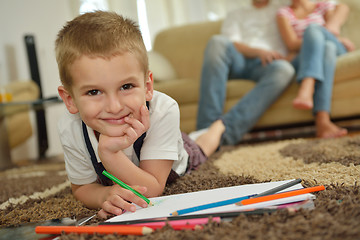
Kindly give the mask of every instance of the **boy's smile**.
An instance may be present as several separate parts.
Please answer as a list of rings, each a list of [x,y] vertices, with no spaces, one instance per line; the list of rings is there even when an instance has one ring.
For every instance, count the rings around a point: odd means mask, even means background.
[[[62,87],[59,87],[59,94],[63,99],[69,111],[74,114],[79,112],[82,119],[88,126],[104,135],[111,136],[118,136],[126,128],[130,126],[124,122],[125,117],[132,117],[140,121],[140,108],[147,101],[151,100],[153,92],[153,86],[152,75],[148,76],[148,79],[144,80],[145,75],[138,61],[134,55],[129,53],[114,56],[108,59],[97,57],[91,57],[83,56],[72,64],[70,71],[73,80],[71,88],[71,94]]]

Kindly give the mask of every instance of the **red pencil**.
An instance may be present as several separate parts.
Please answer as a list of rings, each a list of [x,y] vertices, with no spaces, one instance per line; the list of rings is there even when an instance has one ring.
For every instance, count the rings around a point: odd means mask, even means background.
[[[62,232],[69,233],[83,233],[92,234],[96,233],[103,234],[111,234],[115,233],[121,235],[143,235],[148,234],[153,232],[153,229],[147,227],[141,226],[114,225],[103,225],[99,226],[37,226],[34,231],[39,234],[61,234]]]
[[[295,196],[312,192],[320,191],[325,190],[325,188],[322,184],[321,186],[318,186],[306,188],[298,190],[290,191],[282,193],[274,194],[260,197],[256,198],[256,197],[248,199],[243,200],[240,202],[236,203],[236,205],[241,205],[239,206],[246,205],[262,202],[269,201],[277,199]]]

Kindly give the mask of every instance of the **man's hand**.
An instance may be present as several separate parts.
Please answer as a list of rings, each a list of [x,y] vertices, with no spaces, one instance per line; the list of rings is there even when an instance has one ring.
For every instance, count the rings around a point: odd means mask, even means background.
[[[130,191],[121,187],[117,185],[112,186],[107,188],[109,189],[104,200],[102,204],[102,209],[98,212],[98,216],[103,218],[107,218],[108,216],[115,215],[119,215],[126,211],[135,212],[137,207],[131,203],[134,203],[141,207],[145,208],[149,205],[145,201]],[[147,191],[147,187],[133,186],[135,190],[143,194]]]
[[[283,56],[279,53],[275,51],[261,50],[259,50],[258,56],[261,60],[263,66],[265,66],[270,63],[274,60],[280,59],[284,59],[284,56]]]
[[[133,117],[127,117],[123,120],[127,123],[122,126],[124,130],[120,136],[112,137],[107,136],[100,133],[99,142],[99,147],[98,145],[99,152],[105,151],[111,153],[115,153],[124,149],[130,146],[145,132],[149,129],[150,123],[149,112],[146,106],[142,105],[140,111],[140,120]]]

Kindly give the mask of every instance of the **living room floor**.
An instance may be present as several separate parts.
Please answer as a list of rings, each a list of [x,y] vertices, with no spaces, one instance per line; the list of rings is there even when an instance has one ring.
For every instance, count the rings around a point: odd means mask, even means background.
[[[288,128],[271,130],[259,131],[254,131],[249,133],[245,135],[243,141],[238,145],[247,144],[252,144],[289,139],[300,138],[315,138],[315,127],[312,125],[306,125],[308,126],[303,126]],[[349,132],[348,136],[352,136],[360,134],[360,118],[356,119],[340,121],[334,122],[339,126],[346,128]],[[24,166],[35,163],[46,162],[59,162],[63,161],[63,156],[61,153],[60,155],[52,156],[42,159],[37,160],[32,160],[26,159],[17,161],[14,165],[14,167],[19,167]]]

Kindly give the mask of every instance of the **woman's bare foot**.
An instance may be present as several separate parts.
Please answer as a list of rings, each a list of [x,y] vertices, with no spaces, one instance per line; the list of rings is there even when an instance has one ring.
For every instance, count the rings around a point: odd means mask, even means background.
[[[222,135],[225,131],[225,127],[222,121],[223,120],[217,120],[209,127],[208,131],[207,131],[198,137],[195,141],[197,143],[204,153],[208,157],[216,151],[220,144],[221,139]]]
[[[316,118],[316,125],[317,137],[322,138],[334,138],[341,137],[347,135],[348,131],[346,129],[339,127],[332,122],[331,121],[328,113],[326,112],[318,112]]]
[[[305,78],[301,83],[300,88],[296,97],[293,102],[293,107],[297,109],[301,109],[305,110],[312,109],[313,107],[313,98],[315,83],[315,79],[311,78]]]

